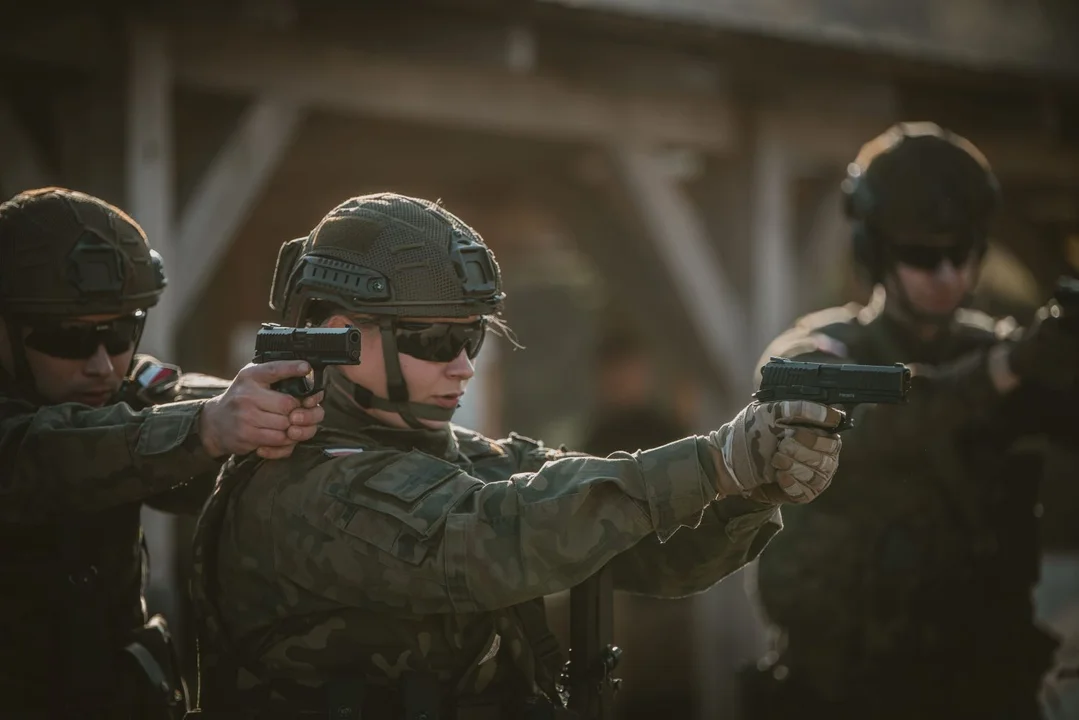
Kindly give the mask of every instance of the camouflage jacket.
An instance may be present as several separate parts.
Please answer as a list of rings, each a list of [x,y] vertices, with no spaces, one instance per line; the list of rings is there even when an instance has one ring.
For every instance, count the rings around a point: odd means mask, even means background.
[[[783,356],[808,361],[882,364],[913,363],[914,377],[908,405],[859,405],[854,414],[855,426],[843,436],[842,462],[829,490],[811,504],[784,510],[785,530],[768,548],[759,562],[757,589],[768,618],[782,629],[788,646],[785,661],[801,679],[826,697],[877,681],[917,696],[916,683],[935,683],[946,663],[963,664],[972,677],[985,678],[970,667],[978,662],[1006,673],[1042,673],[1052,644],[1034,630],[1029,591],[1037,580],[1038,554],[1035,509],[1040,468],[1038,455],[1022,437],[1063,426],[1065,412],[1023,390],[1001,397],[993,387],[986,366],[987,349],[1010,334],[1009,326],[976,312],[960,311],[944,336],[929,344],[917,341],[883,311],[879,302],[868,307],[849,306],[810,314],[773,342],[762,357]]]
[[[0,566],[0,616],[3,628],[0,656],[0,689],[4,711],[50,707],[50,702],[69,702],[64,696],[73,675],[101,689],[100,697],[81,696],[80,704],[105,703],[112,658],[134,630],[146,621],[142,595],[144,563],[139,509],[143,503],[168,511],[195,513],[208,496],[220,464],[206,456],[194,431],[201,402],[170,402],[219,392],[224,382],[202,376],[170,378],[156,372],[157,383],[126,383],[116,403],[98,409],[73,403],[38,407],[22,399],[9,380],[0,376],[0,542],[4,549]],[[135,370],[172,369],[140,356]],[[125,398],[145,409],[137,409],[119,399]]]
[[[516,435],[497,442],[458,427],[442,431],[399,430],[376,424],[352,399],[350,386],[333,369],[327,373],[326,421],[320,433],[285,461],[241,461],[228,464],[196,530],[194,592],[200,626],[203,708],[296,706],[304,691],[345,675],[391,691],[410,670],[437,676],[444,700],[493,692],[552,695],[558,665],[538,646],[550,640],[542,613],[542,596],[575,586],[611,561],[617,586],[634,592],[674,598],[702,591],[754,558],[780,526],[778,509],[739,498],[714,501],[711,459],[701,439],[691,437],[654,450],[602,459],[554,450]],[[543,638],[526,627],[538,609]]]

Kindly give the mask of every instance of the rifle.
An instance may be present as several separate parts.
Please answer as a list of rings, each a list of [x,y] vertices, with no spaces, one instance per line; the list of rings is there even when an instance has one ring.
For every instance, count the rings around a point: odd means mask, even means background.
[[[309,384],[306,378],[298,377],[278,381],[271,386],[274,390],[302,398],[315,394],[322,389],[324,368],[331,365],[354,365],[360,363],[361,335],[359,330],[352,326],[341,328],[301,328],[285,327],[271,323],[263,323],[257,334],[253,362],[258,364],[282,360],[302,360],[307,362],[313,370],[313,382]]]

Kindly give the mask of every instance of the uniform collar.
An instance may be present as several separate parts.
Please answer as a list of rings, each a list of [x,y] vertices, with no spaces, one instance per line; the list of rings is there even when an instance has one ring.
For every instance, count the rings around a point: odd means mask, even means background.
[[[440,430],[400,428],[384,425],[369,414],[357,403],[353,396],[354,385],[336,368],[330,367],[325,370],[325,397],[322,404],[325,411],[322,434],[346,441],[365,440],[402,450],[418,450],[437,457],[452,461],[459,457],[460,451],[457,439],[449,427]]]

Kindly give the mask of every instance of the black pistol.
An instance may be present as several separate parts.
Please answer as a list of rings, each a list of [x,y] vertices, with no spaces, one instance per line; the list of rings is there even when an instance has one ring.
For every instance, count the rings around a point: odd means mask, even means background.
[[[308,362],[314,373],[314,382],[310,385],[306,378],[298,377],[290,378],[274,383],[272,389],[300,398],[312,395],[322,389],[322,378],[325,367],[331,365],[355,365],[361,362],[361,335],[359,330],[351,325],[341,328],[302,328],[286,327],[271,323],[263,323],[256,337],[254,363],[258,364],[274,361],[302,360]]]
[[[759,390],[752,397],[761,402],[771,402],[787,400],[808,400],[831,406],[842,406],[847,415],[837,430],[849,429],[853,424],[849,410],[856,405],[864,403],[879,403],[900,404],[905,402],[910,388],[911,373],[908,367],[900,363],[885,365],[835,364],[793,361],[787,358],[773,357],[762,367],[762,379]]]

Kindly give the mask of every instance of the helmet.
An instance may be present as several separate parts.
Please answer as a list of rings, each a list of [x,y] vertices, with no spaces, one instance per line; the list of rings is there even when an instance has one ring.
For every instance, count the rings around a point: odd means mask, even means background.
[[[499,268],[492,253],[473,229],[438,204],[393,193],[383,193],[352,198],[333,209],[308,236],[286,243],[281,247],[271,293],[270,307],[280,312],[284,323],[294,326],[308,320],[313,303],[324,302],[357,313],[402,317],[463,317],[500,313],[503,297]]]
[[[90,195],[61,188],[52,187],[24,192],[0,205],[0,312],[9,317],[41,314],[68,316],[99,314],[125,314],[156,305],[166,284],[161,257],[149,247],[145,234],[135,221],[118,208]]]
[[[477,232],[437,203],[392,193],[382,193],[352,198],[333,209],[307,237],[287,242],[280,248],[269,305],[280,313],[283,323],[294,326],[322,320],[327,307],[376,317],[381,332],[389,398],[381,398],[357,384],[353,390],[354,399],[361,406],[398,413],[413,428],[423,428],[420,419],[449,421],[454,410],[411,401],[401,369],[395,336],[398,318],[461,318],[496,315],[501,311],[504,297],[498,263]]]
[[[881,282],[887,270],[886,247],[890,244],[923,244],[927,239],[945,236],[957,244],[969,244],[980,252],[985,251],[990,221],[999,201],[999,186],[986,159],[976,147],[965,139],[929,122],[899,123],[863,146],[854,162],[848,166],[846,179],[842,183],[846,215],[853,222],[854,259],[869,273],[874,282]]]

